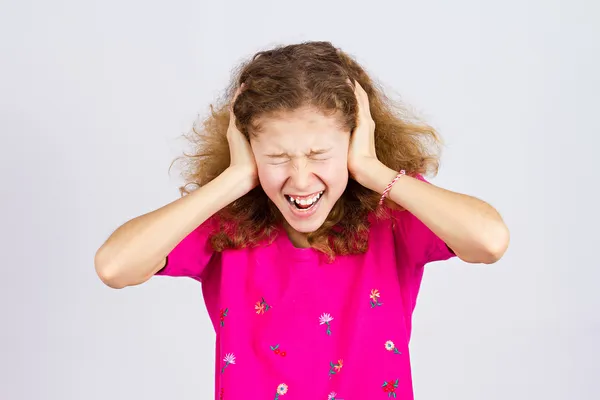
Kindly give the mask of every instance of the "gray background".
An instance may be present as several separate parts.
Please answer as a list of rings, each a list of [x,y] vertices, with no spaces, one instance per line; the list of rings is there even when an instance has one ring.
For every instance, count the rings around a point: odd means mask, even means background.
[[[0,283],[0,400],[42,399],[207,399],[213,392],[213,335],[197,283],[187,279],[155,278],[141,286],[117,291],[104,286],[93,271],[93,253],[117,225],[177,198],[178,170],[168,173],[169,164],[186,146],[180,137],[228,81],[232,67],[241,59],[269,45],[307,40],[330,40],[358,57],[367,69],[438,128],[447,143],[440,173],[433,183],[487,200],[501,211],[512,232],[511,247],[502,261],[492,266],[467,265],[456,260],[429,265],[416,313],[412,346],[415,391],[418,399],[502,400],[509,399],[599,399],[600,320],[598,288],[598,167],[595,158],[600,124],[596,115],[600,98],[599,5],[591,1],[419,1],[409,2],[243,1],[231,2],[171,1],[35,1],[3,2],[0,14],[0,125],[2,277]]]

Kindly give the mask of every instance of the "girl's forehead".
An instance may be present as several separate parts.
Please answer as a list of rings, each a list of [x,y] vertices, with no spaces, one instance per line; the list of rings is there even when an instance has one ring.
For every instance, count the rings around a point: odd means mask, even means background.
[[[341,120],[339,113],[325,113],[310,107],[304,107],[299,109],[290,111],[281,111],[258,117],[255,124],[259,127],[259,132],[265,132],[279,134],[292,133],[300,131],[338,130],[342,129],[340,122]]]
[[[263,117],[256,119],[258,129],[253,139],[262,145],[280,146],[302,148],[308,148],[316,146],[331,146],[338,142],[348,134],[347,129],[343,128],[340,123],[340,119],[338,115],[326,115],[321,112],[306,108],[293,111],[281,112],[277,114]]]

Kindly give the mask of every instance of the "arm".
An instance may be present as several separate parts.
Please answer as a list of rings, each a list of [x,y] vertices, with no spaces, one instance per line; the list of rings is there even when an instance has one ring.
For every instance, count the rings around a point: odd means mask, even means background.
[[[97,251],[94,262],[97,274],[106,285],[115,288],[121,288],[145,282],[165,266],[167,256],[188,235],[217,212],[235,200],[247,193],[258,184],[256,164],[248,141],[237,128],[232,105],[243,88],[239,87],[229,107],[229,125],[226,133],[230,154],[230,166],[221,175],[192,193],[168,204],[159,209],[133,219],[118,228]]]
[[[497,211],[486,203],[473,197],[449,191],[408,176],[403,176],[395,184],[389,194],[391,200],[407,210],[417,218],[445,243],[463,261],[474,263],[493,263],[500,259],[508,247],[509,239],[509,231]],[[370,112],[368,95],[357,81],[355,83],[355,91],[358,107],[357,125],[352,135],[348,158],[348,168],[352,176],[362,185],[381,194],[397,174],[377,159],[375,144],[375,123]]]
[[[234,168],[229,168],[211,182],[195,191],[156,210],[130,220],[116,230],[99,249],[95,256],[95,266],[97,274],[104,283],[113,288],[121,288],[145,282],[164,266],[166,257],[175,246],[196,228],[217,212],[249,191],[253,185],[253,179],[244,171]]]
[[[404,208],[424,223],[428,228],[445,242],[459,258],[466,262],[491,264],[500,259],[507,249],[509,242],[509,231],[498,212],[491,206],[485,202],[473,197],[443,189],[434,185],[409,176],[402,176],[394,185],[389,193],[389,199]],[[393,180],[397,173],[376,160],[361,168],[362,174],[356,178],[363,186],[382,194],[386,186]]]

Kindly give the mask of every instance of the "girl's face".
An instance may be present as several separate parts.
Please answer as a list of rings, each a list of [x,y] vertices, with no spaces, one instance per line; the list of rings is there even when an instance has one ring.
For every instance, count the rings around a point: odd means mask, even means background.
[[[282,113],[276,116],[265,117],[258,120],[261,128],[259,133],[251,138],[251,145],[257,164],[260,183],[266,194],[278,208],[291,228],[300,233],[314,232],[323,224],[335,203],[345,190],[348,179],[347,158],[351,132],[341,127],[336,116],[326,116],[319,112],[309,108],[302,108],[295,111]]]

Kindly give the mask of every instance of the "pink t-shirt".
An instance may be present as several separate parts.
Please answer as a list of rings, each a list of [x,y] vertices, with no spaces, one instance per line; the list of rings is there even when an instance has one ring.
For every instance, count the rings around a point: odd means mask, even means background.
[[[166,267],[156,274],[161,275],[191,277],[201,282],[205,303],[216,332],[215,399],[354,400],[397,398],[406,400],[413,399],[413,393],[408,344],[411,332],[411,319],[426,262],[449,259],[454,255],[437,236],[408,211],[394,212],[395,219],[372,220],[368,251],[363,255],[337,256],[333,263],[328,263],[316,250],[295,248],[282,228],[273,243],[255,248],[213,252],[207,240],[214,223],[210,219],[185,238],[169,255]]]

